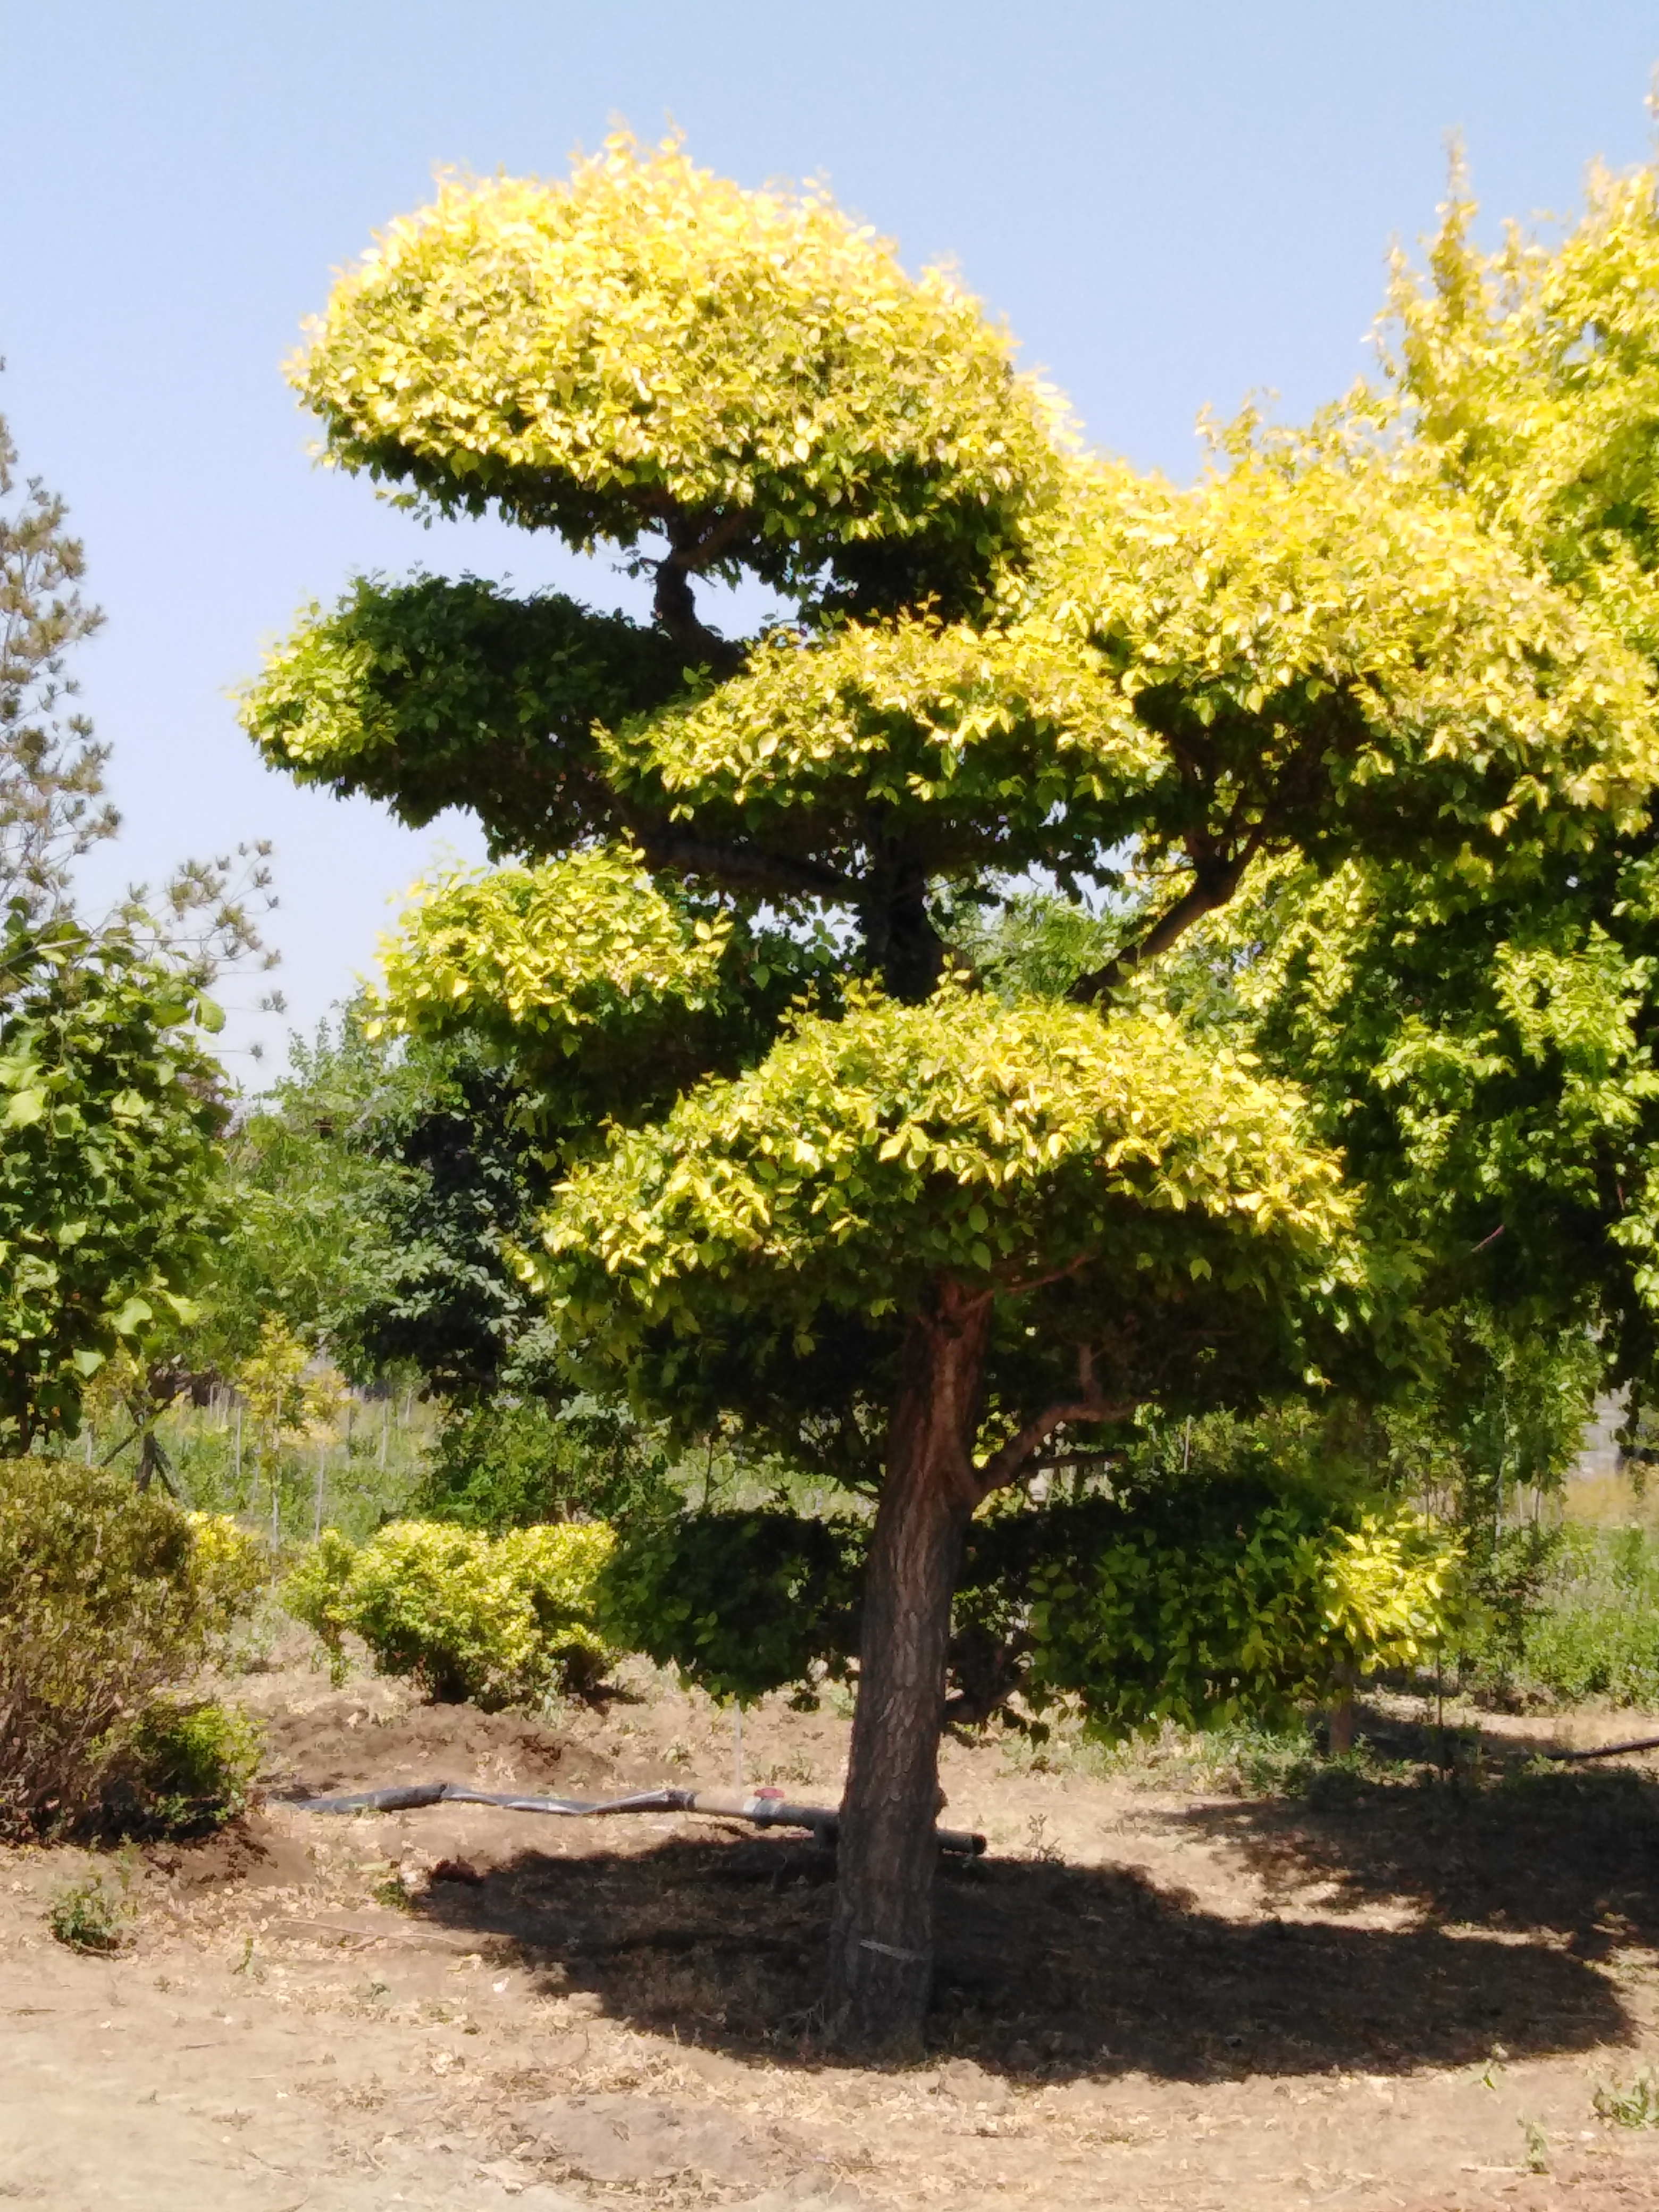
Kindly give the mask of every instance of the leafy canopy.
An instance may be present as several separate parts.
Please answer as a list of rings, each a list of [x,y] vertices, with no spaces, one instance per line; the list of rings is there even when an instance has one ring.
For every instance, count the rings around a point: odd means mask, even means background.
[[[1049,402],[1012,370],[1010,343],[941,271],[908,280],[886,245],[843,217],[819,191],[750,193],[696,168],[673,140],[647,154],[617,136],[561,187],[509,179],[447,184],[422,215],[398,222],[337,290],[294,374],[339,463],[406,484],[413,499],[447,512],[496,506],[511,519],[587,545],[600,538],[629,547],[669,514],[721,517],[720,562],[787,586],[811,582],[826,559],[860,567],[860,549],[910,546],[921,576],[939,582],[1019,529],[1030,479],[1054,473]]]
[[[362,581],[334,612],[311,611],[246,696],[246,722],[273,762],[338,791],[373,791],[414,821],[459,799],[475,807],[504,869],[425,887],[387,963],[392,1015],[418,1036],[475,1036],[512,1071],[557,1176],[528,1273],[554,1303],[571,1361],[688,1422],[726,1406],[803,1441],[816,1419],[874,1449],[906,1321],[942,1293],[992,1307],[984,1464],[1026,1437],[1159,1390],[1200,1402],[1317,1373],[1368,1303],[1332,1158],[1281,1083],[1111,1002],[1130,974],[1231,898],[1254,864],[1307,854],[1322,871],[1401,855],[1443,889],[1570,864],[1612,820],[1637,829],[1656,769],[1651,667],[1596,603],[1561,586],[1366,394],[1293,434],[1237,424],[1188,490],[1076,452],[1051,398],[1013,372],[1007,337],[938,273],[915,279],[817,193],[744,193],[663,148],[616,138],[564,183],[451,184],[341,281],[294,373],[333,459],[432,509],[494,510],[582,548],[614,544],[655,580],[649,623],[463,580]],[[1046,867],[1065,885],[1121,885],[1132,854],[1156,886],[1062,1006],[994,1003],[960,983],[948,931],[1023,869]],[[794,603],[789,619],[734,641],[699,618],[696,585],[748,572]]]
[[[1225,1058],[1193,1054],[1171,1021],[1102,1023],[1088,1011],[1064,1006],[1005,1008],[953,988],[917,1009],[869,995],[836,1018],[803,1018],[751,1073],[690,1091],[661,1122],[617,1134],[605,1158],[575,1171],[561,1191],[540,1279],[580,1328],[597,1316],[619,1279],[642,1327],[663,1322],[679,1334],[702,1335],[726,1315],[751,1346],[768,1336],[805,1351],[820,1305],[877,1318],[915,1308],[935,1273],[971,1286],[1034,1296],[1043,1274],[1069,1285],[1085,1267],[1122,1285],[1127,1301],[1184,1294],[1214,1273],[1230,1291],[1265,1289],[1282,1256],[1270,1232],[1292,1249],[1340,1238],[1346,1212],[1334,1163],[1303,1147],[1293,1101]]]
[[[1165,980],[1169,1000],[1304,1083],[1323,1134],[1344,1146],[1373,1233],[1404,1224],[1428,1260],[1424,1295],[1458,1313],[1449,1345],[1510,1341],[1499,1364],[1526,1360],[1529,1331],[1541,1351],[1593,1334],[1605,1382],[1650,1395],[1659,1380],[1659,1090],[1650,1012],[1659,958],[1648,769],[1620,799],[1554,814],[1551,835],[1531,835],[1523,818],[1490,849],[1476,842],[1438,871],[1383,846],[1355,854],[1324,881],[1294,859],[1257,871],[1232,912],[1212,921]],[[1510,228],[1495,252],[1480,252],[1460,167],[1422,272],[1396,260],[1378,420],[1448,502],[1474,515],[1499,561],[1527,565],[1534,597],[1611,638],[1650,694],[1659,647],[1659,488],[1651,428],[1659,383],[1659,174],[1591,170],[1584,212],[1553,237]]]
[[[1646,166],[1620,176],[1593,165],[1582,215],[1555,240],[1510,225],[1497,252],[1482,254],[1471,236],[1476,210],[1458,161],[1425,273],[1395,256],[1389,366],[1395,404],[1447,482],[1509,541],[1523,548],[1650,659],[1659,657],[1659,474],[1651,429],[1659,396],[1659,171]]]

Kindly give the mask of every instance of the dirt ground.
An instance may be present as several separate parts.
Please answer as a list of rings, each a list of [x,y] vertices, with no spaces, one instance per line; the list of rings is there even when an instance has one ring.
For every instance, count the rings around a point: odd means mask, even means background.
[[[988,1856],[939,1879],[939,1986],[927,2063],[883,2073],[824,2058],[812,2019],[830,1896],[821,1856],[799,1840],[665,1815],[571,1824],[474,1807],[332,1820],[296,1810],[281,1793],[362,1789],[422,1777],[577,1794],[732,1778],[731,1720],[659,1682],[554,1724],[413,1705],[402,1687],[364,1678],[340,1692],[296,1666],[238,1685],[270,1720],[266,1801],[214,1841],[96,1860],[129,1881],[131,1939],[108,1958],[68,1951],[45,1924],[51,1900],[94,1861],[67,1849],[0,1853],[0,2203],[58,2212],[415,2212],[748,2206],[755,2212],[1058,2207],[1116,2212],[1280,2212],[1280,2208],[1659,2208],[1659,2130],[1598,2119],[1592,2099],[1659,2057],[1659,1767],[1637,1760],[1538,1774],[1522,1756],[1549,1723],[1489,1722],[1458,1775],[1324,1773],[1310,1791],[1243,1795],[1173,1754],[1127,1765],[953,1745],[945,1758],[951,1820],[988,1835]],[[777,1708],[746,1721],[746,1777],[833,1802],[845,1753],[846,1722]],[[1407,1708],[1368,1723],[1379,1753],[1404,1759],[1425,1748]],[[1640,1718],[1622,1715],[1580,1732],[1641,1733]]]

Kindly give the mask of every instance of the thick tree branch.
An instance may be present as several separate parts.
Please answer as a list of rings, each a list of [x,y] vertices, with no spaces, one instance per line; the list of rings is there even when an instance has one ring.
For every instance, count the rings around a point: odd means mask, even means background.
[[[729,845],[700,837],[689,829],[666,822],[625,797],[594,769],[580,770],[599,817],[607,817],[627,832],[653,868],[698,877],[726,889],[783,896],[811,896],[854,904],[861,895],[859,883],[820,863],[766,852],[747,844]]]
[[[708,526],[679,515],[665,523],[671,551],[655,564],[653,612],[656,622],[667,635],[704,663],[726,674],[734,673],[744,659],[744,648],[707,628],[697,617],[690,578],[721,558],[750,526],[748,516],[732,512]]]
[[[1052,1404],[1018,1431],[975,1473],[981,1498],[1016,1479],[1019,1472],[1057,1429],[1073,1422],[1103,1423],[1124,1419],[1134,1410],[1134,1401],[1115,1402],[1097,1397]]]
[[[1054,1454],[1040,1452],[1033,1456],[1039,1462],[1040,1471],[1052,1473],[1097,1468],[1115,1464],[1121,1455],[1118,1451],[1104,1448],[1091,1450],[1068,1450]]]
[[[1097,1255],[1091,1249],[1079,1255],[1068,1262],[1035,1278],[1029,1278],[999,1283],[1000,1293],[1010,1297],[1022,1296],[1075,1275]]]
[[[616,813],[653,868],[699,877],[726,889],[786,896],[810,896],[855,904],[860,891],[857,882],[822,864],[739,844],[726,845],[701,838],[689,831],[655,822],[638,809],[616,800]]]
[[[1031,1420],[975,1472],[981,1499],[1012,1481],[1054,1431],[1073,1422],[1103,1423],[1122,1419],[1134,1411],[1134,1401],[1113,1401],[1102,1397],[1095,1385],[1093,1354],[1089,1346],[1079,1346],[1079,1395],[1076,1400],[1054,1402]]]
[[[1066,995],[1074,1002],[1090,1004],[1109,994],[1142,966],[1167,950],[1200,919],[1230,902],[1248,866],[1261,850],[1266,841],[1264,828],[1259,825],[1226,860],[1206,858],[1198,861],[1192,886],[1153,922],[1136,942],[1118,951],[1103,966],[1077,979]]]
[[[949,951],[928,911],[927,871],[916,856],[900,848],[883,850],[880,831],[872,829],[869,843],[875,856],[859,890],[866,961],[871,972],[879,974],[891,995],[908,1003],[921,1003],[933,994]]]

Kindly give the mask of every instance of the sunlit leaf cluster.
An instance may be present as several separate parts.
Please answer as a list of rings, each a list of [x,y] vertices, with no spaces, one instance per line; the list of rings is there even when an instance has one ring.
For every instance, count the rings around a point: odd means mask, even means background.
[[[1093,871],[1103,850],[1133,824],[1147,786],[1167,769],[1164,747],[1134,713],[1115,676],[1092,646],[1037,617],[1005,628],[906,617],[834,626],[815,644],[785,631],[758,645],[743,673],[684,703],[636,718],[605,744],[617,787],[678,818],[820,855],[852,873],[884,826],[906,838],[922,868],[981,880],[988,870],[1048,864]]]
[[[615,1015],[623,1005],[701,1010],[715,1002],[733,927],[730,915],[693,915],[684,902],[672,902],[653,884],[637,852],[598,846],[538,870],[515,867],[452,873],[416,887],[405,933],[387,941],[382,953],[387,996],[413,1024],[433,1033],[448,1018],[464,1022],[480,1007],[505,1014],[514,1027],[572,1035]]]
[[[556,851],[614,820],[594,732],[673,696],[683,687],[684,653],[664,637],[623,618],[597,614],[553,592],[517,599],[484,580],[422,577],[400,584],[363,579],[332,611],[313,608],[291,638],[274,651],[244,710],[269,757],[299,779],[389,801],[400,818],[419,827],[451,805],[466,805],[480,816],[496,849]]]
[[[1334,1159],[1305,1143],[1297,1099],[1223,1055],[1194,1052],[1170,1018],[1102,1022],[1086,1009],[1030,1005],[1009,1009],[953,986],[921,1009],[867,995],[837,1019],[803,1018],[753,1072],[688,1092],[661,1122],[616,1134],[607,1157],[578,1170],[555,1195],[539,1273],[551,1295],[583,1317],[614,1296],[645,1316],[695,1329],[713,1308],[793,1311],[805,1334],[820,1301],[879,1316],[908,1308],[933,1275],[1016,1294],[1054,1273],[1152,1296],[1174,1279],[1222,1274],[1237,1285],[1254,1285],[1344,1231],[1347,1209]]]
[[[1659,410],[1659,198],[1651,166],[1616,175],[1597,164],[1589,170],[1583,212],[1556,238],[1509,225],[1497,250],[1482,252],[1473,235],[1476,210],[1459,166],[1422,274],[1401,253],[1395,258],[1389,362],[1398,398],[1417,437],[1453,483],[1501,532],[1574,586],[1646,655],[1659,653],[1659,468],[1652,428]]]
[[[833,948],[822,933],[761,927],[724,907],[689,898],[670,878],[653,878],[627,842],[590,846],[540,866],[455,872],[416,887],[401,933],[383,942],[382,1020],[427,1040],[470,1036],[514,1057],[524,1115],[536,1126],[576,1139],[584,1121],[666,1104],[684,1084],[714,1070],[733,1068],[765,1047],[782,1012],[799,993],[834,991]]]
[[[748,192],[696,167],[673,140],[648,151],[618,135],[559,185],[507,179],[447,183],[428,210],[396,223],[337,290],[294,374],[338,462],[404,484],[441,510],[485,507],[586,544],[600,538],[629,545],[669,515],[726,519],[720,557],[781,581],[802,581],[826,557],[868,540],[993,541],[1011,534],[1019,507],[1054,465],[1050,407],[1036,387],[1013,375],[1009,342],[942,271],[908,279],[885,243],[846,218],[818,191]]]
[[[1054,620],[1072,619],[1116,673],[1122,693],[1164,740],[1175,774],[1150,787],[1144,819],[1155,841],[1177,848],[1195,827],[1259,825],[1269,847],[1328,843],[1396,849],[1411,836],[1419,864],[1470,839],[1489,843],[1556,809],[1553,835],[1586,837],[1568,811],[1612,809],[1638,815],[1659,763],[1653,727],[1651,671],[1484,525],[1477,510],[1437,488],[1419,459],[1376,444],[1362,417],[1296,439],[1238,432],[1225,469],[1188,491],[1103,471],[1055,568]]]

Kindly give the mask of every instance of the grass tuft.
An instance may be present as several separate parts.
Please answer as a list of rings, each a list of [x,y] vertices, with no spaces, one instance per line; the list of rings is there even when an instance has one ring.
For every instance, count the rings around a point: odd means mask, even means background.
[[[124,1894],[112,1893],[100,1875],[94,1873],[61,1890],[52,1902],[46,1918],[53,1937],[68,1948],[82,1953],[107,1954],[119,1950],[126,1940],[127,1925],[134,1917],[135,1908]]]

